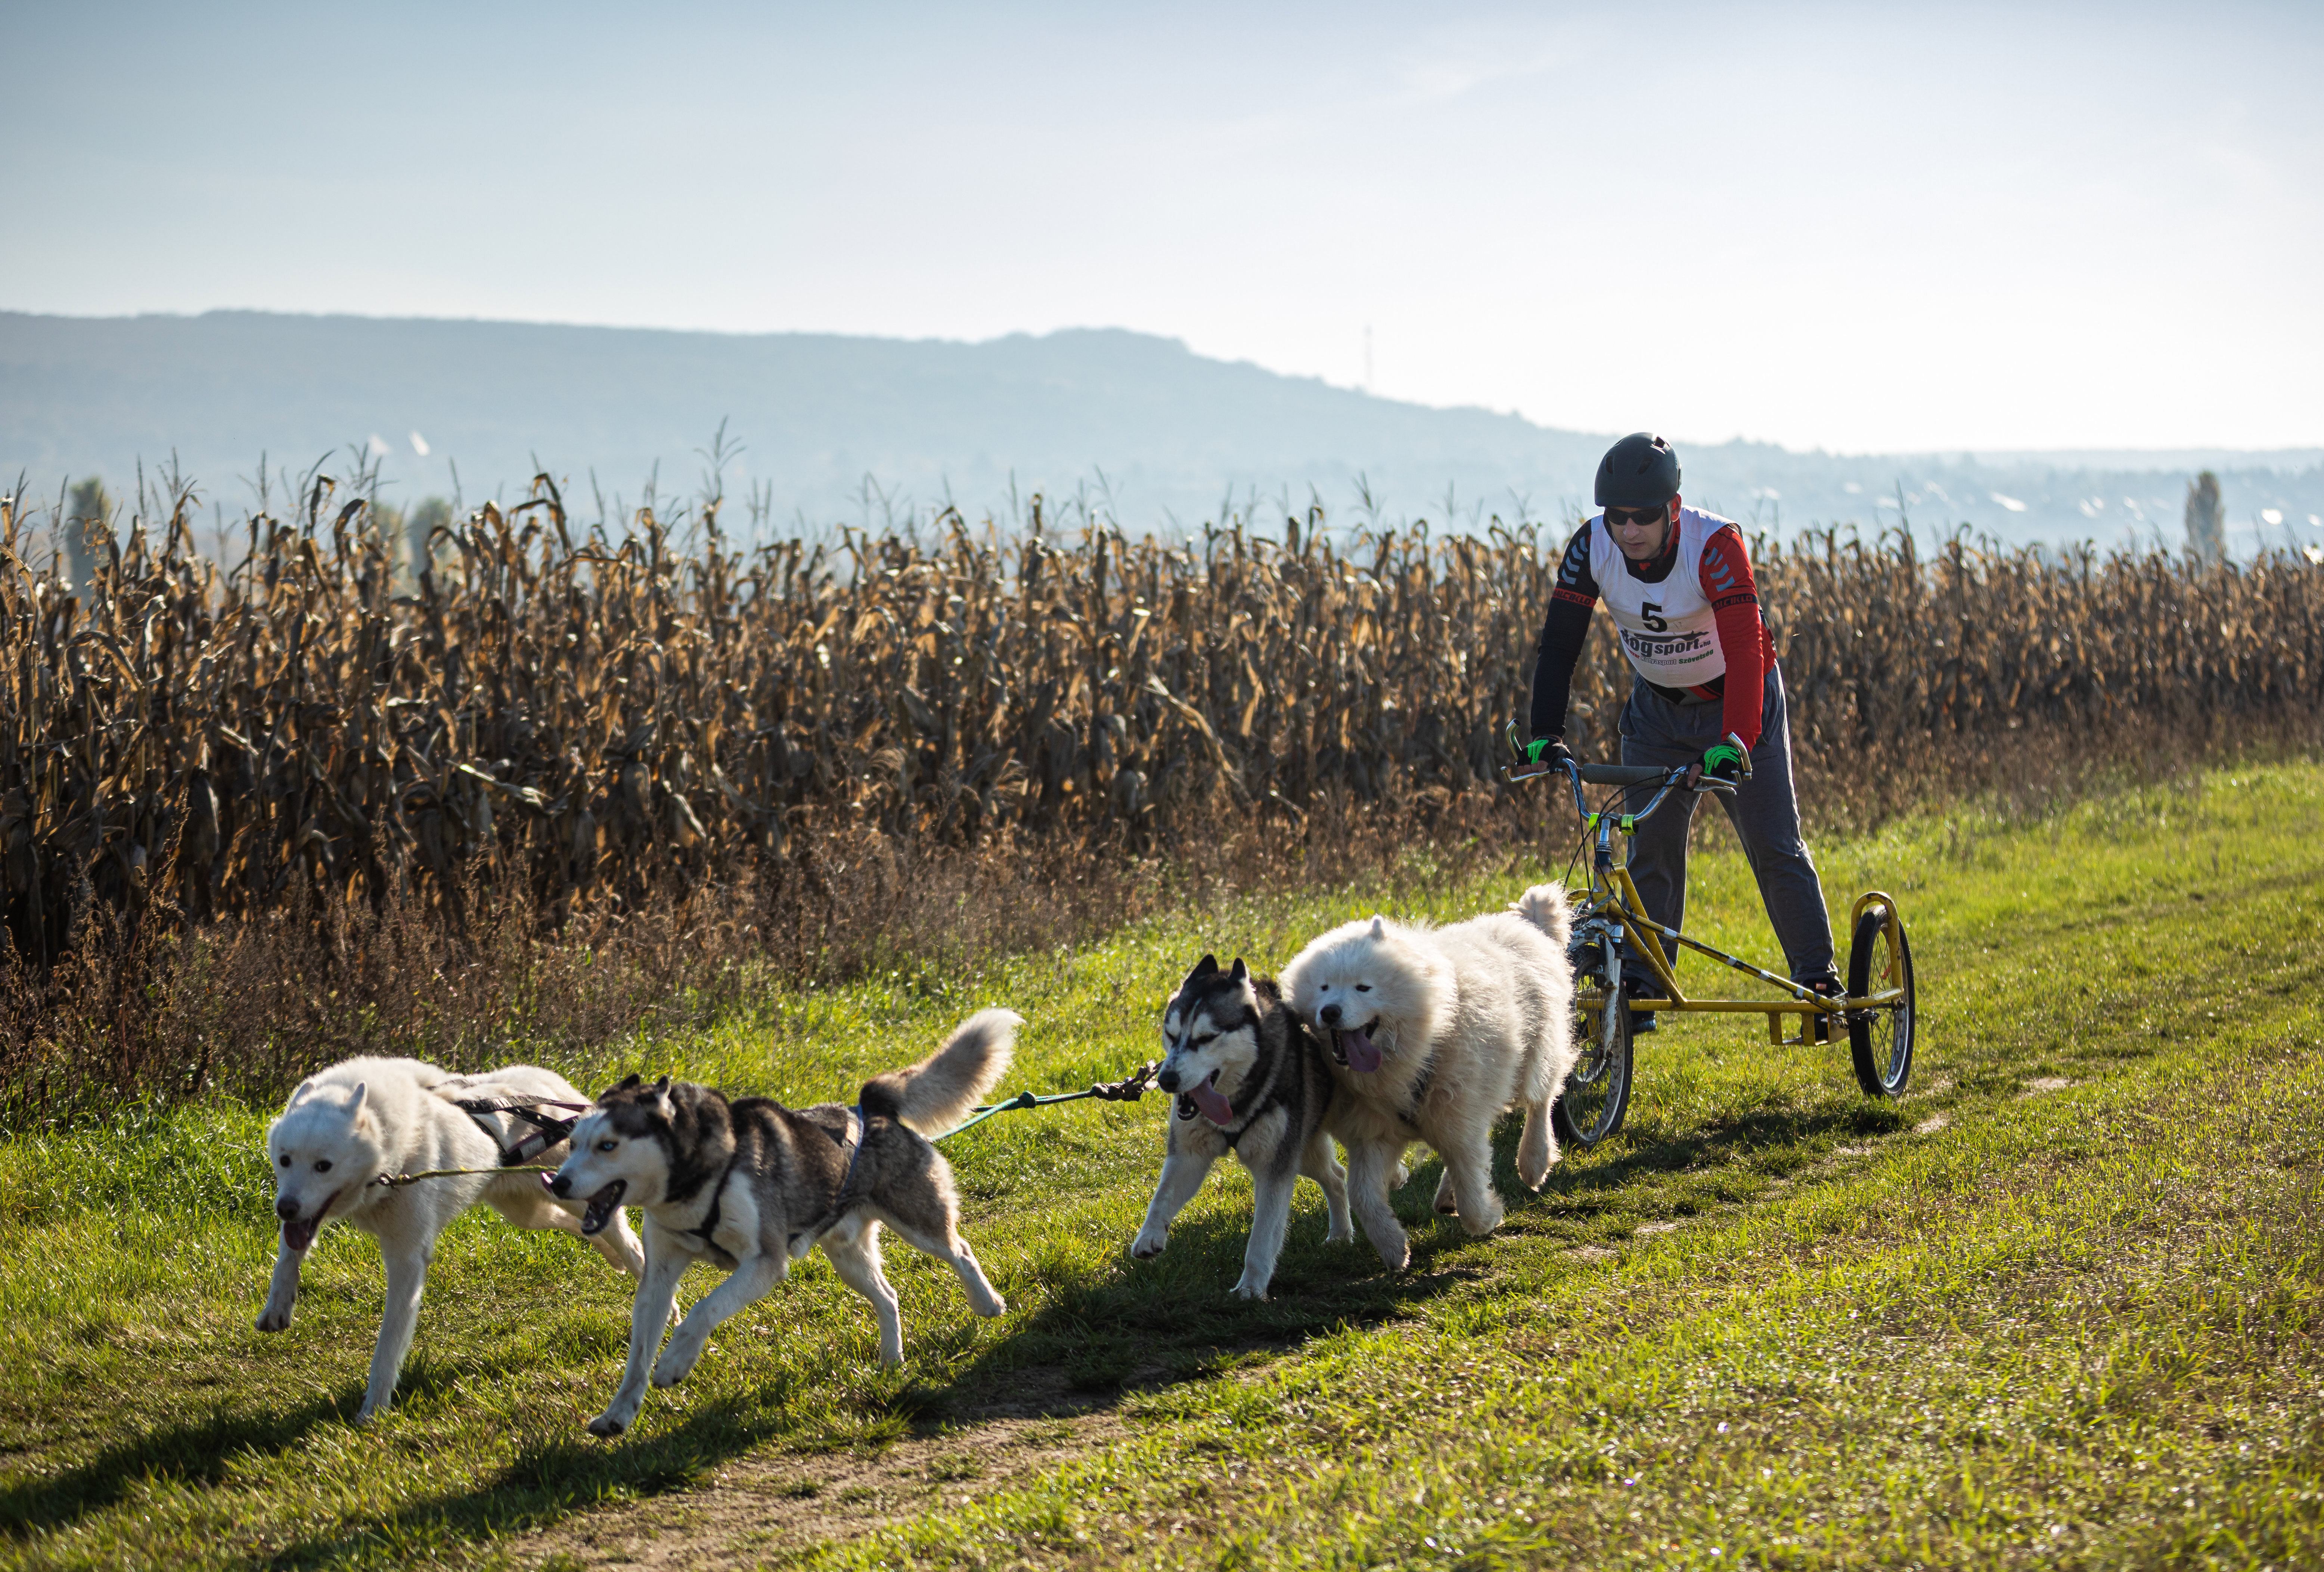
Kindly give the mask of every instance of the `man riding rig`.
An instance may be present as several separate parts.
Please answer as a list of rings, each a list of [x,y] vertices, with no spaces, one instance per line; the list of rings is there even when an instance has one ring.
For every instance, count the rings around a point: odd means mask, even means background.
[[[1662,437],[1640,431],[1616,442],[1598,466],[1594,496],[1602,511],[1583,523],[1565,549],[1540,636],[1531,694],[1529,758],[1562,768],[1571,757],[1563,741],[1572,674],[1597,602],[1607,602],[1635,681],[1619,721],[1622,764],[1688,768],[1689,787],[1706,774],[1736,784],[1721,799],[1743,847],[1794,979],[1829,997],[1841,995],[1831,928],[1817,872],[1802,836],[1792,777],[1785,694],[1739,528],[1731,520],[1682,506],[1677,455]],[[1683,927],[1687,844],[1695,798],[1690,792],[1637,826],[1628,867],[1646,914],[1674,930]],[[1625,992],[1651,998],[1661,993],[1630,935],[1626,944]],[[1634,1016],[1633,1031],[1653,1031],[1653,1015]],[[1662,942],[1674,967],[1678,946]]]

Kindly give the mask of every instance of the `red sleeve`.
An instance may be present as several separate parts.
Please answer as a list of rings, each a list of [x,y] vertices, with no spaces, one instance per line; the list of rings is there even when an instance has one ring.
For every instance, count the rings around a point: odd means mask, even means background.
[[[1730,524],[1713,534],[1706,543],[1702,560],[1702,586],[1713,610],[1715,629],[1725,662],[1722,718],[1727,731],[1740,738],[1748,749],[1757,742],[1761,730],[1764,687],[1768,661],[1765,631],[1748,558],[1738,529]]]

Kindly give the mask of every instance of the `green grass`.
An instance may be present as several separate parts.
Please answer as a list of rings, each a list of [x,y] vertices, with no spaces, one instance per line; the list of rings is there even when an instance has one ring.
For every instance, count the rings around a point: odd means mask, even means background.
[[[1924,1015],[1914,1093],[1898,1105],[1864,1100],[1840,1050],[1771,1048],[1752,1019],[1675,1020],[1645,1039],[1628,1129],[1523,1199],[1502,1142],[1509,1222],[1483,1242],[1429,1216],[1437,1165],[1419,1161],[1398,1204],[1416,1236],[1413,1267],[1390,1280],[1366,1246],[1325,1246],[1319,1195],[1304,1187],[1271,1303],[1231,1302],[1250,1202],[1239,1172],[1212,1183],[1149,1264],[1125,1255],[1159,1163],[1161,1099],[1004,1116],[953,1144],[973,1240],[1011,1311],[995,1324],[972,1319],[949,1273],[896,1246],[908,1365],[877,1371],[872,1318],[818,1260],[717,1334],[696,1372],[612,1446],[582,1433],[618,1374],[628,1295],[590,1252],[473,1215],[443,1240],[395,1411],[370,1430],[352,1429],[382,1291],[377,1251],[360,1235],[326,1234],[289,1333],[252,1331],[272,1247],[260,1109],[211,1105],[0,1146],[0,1563],[29,1565],[346,1565],[521,1560],[512,1536],[707,1481],[735,1459],[869,1454],[914,1433],[947,1438],[935,1477],[973,1479],[978,1420],[998,1411],[1110,1405],[1130,1433],[848,1544],[761,1549],[816,1563],[1266,1565],[2303,1565],[2324,1556],[2319,1167],[2324,1161],[2318,885],[2324,873],[2324,769],[2289,765],[2096,800],[2040,822],[1927,818],[1818,850],[1838,914],[1867,885],[1893,889],[1911,922]],[[906,970],[573,1070],[664,1069],[809,1102],[920,1053],[969,1008],[1006,1002],[1030,1018],[1010,1089],[1085,1085],[1151,1054],[1160,997],[1204,948],[1278,965],[1310,932],[1374,904],[1359,890],[1241,905],[964,975]],[[1775,960],[1744,869],[1720,835],[1698,859],[1691,927],[1712,942]],[[1385,905],[1455,917],[1515,893],[1517,873]]]

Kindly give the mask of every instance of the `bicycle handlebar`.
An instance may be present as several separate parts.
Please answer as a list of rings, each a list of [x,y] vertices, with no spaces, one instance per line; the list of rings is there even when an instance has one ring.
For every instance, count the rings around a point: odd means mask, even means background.
[[[1671,768],[1664,767],[1578,763],[1580,777],[1584,784],[1611,786],[1635,786],[1659,782],[1674,773]]]
[[[1660,787],[1641,810],[1618,816],[1625,833],[1656,813],[1675,791],[1685,788],[1698,794],[1730,795],[1737,789],[1737,783],[1700,773],[1692,766],[1664,767],[1587,764],[1569,758],[1562,768],[1523,760],[1503,770],[1511,783],[1562,774],[1570,785],[1576,813],[1586,825],[1600,825],[1601,839],[1616,819],[1609,817],[1602,823],[1590,812],[1582,790],[1584,784],[1633,788],[1650,786]],[[1510,728],[1512,748],[1516,747],[1514,723]]]
[[[1684,787],[1695,793],[1734,794],[1738,783],[1703,774],[1692,765],[1665,767],[1582,763],[1568,757],[1563,767],[1527,760],[1518,742],[1515,721],[1508,724],[1508,740],[1516,761],[1502,772],[1513,783],[1563,773],[1571,786],[1575,809],[1586,823],[1594,822],[1581,788],[1586,784],[1629,788],[1650,786],[1660,787],[1643,810],[1624,816],[1625,826],[1644,821],[1660,808],[1674,790]]]

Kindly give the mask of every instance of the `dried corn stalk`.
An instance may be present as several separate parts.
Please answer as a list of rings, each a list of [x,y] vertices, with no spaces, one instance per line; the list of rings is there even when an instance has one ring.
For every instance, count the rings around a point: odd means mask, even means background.
[[[945,513],[931,530],[727,551],[709,514],[704,550],[680,554],[650,510],[622,540],[576,538],[546,476],[520,507],[487,506],[417,542],[318,480],[297,519],[245,518],[246,558],[229,572],[197,551],[183,492],[166,518],[95,542],[77,582],[31,565],[27,521],[7,510],[0,589],[0,850],[7,931],[21,954],[58,955],[94,906],[171,925],[418,898],[454,916],[468,876],[523,880],[541,910],[645,903],[811,847],[835,827],[1001,850],[1026,835],[1153,843],[1233,814],[1300,817],[1315,802],[1416,804],[1495,790],[1500,721],[1522,713],[1549,573],[1533,525],[1434,538],[1424,528],[1331,538],[1314,514],[1270,538],[1240,526],[1174,545],[1088,525],[1060,540],[1041,521],[1015,537]],[[2324,575],[2300,560],[2200,565],[2160,556],[2049,556],[1952,543],[1925,561],[1901,538],[1873,544],[1825,534],[1757,553],[1805,762],[1830,774],[1903,770],[1931,738],[2043,724],[2102,730],[2118,720],[2314,712],[2324,666]],[[1576,685],[1574,731],[1582,748],[1609,754],[1625,677],[1603,628]]]

